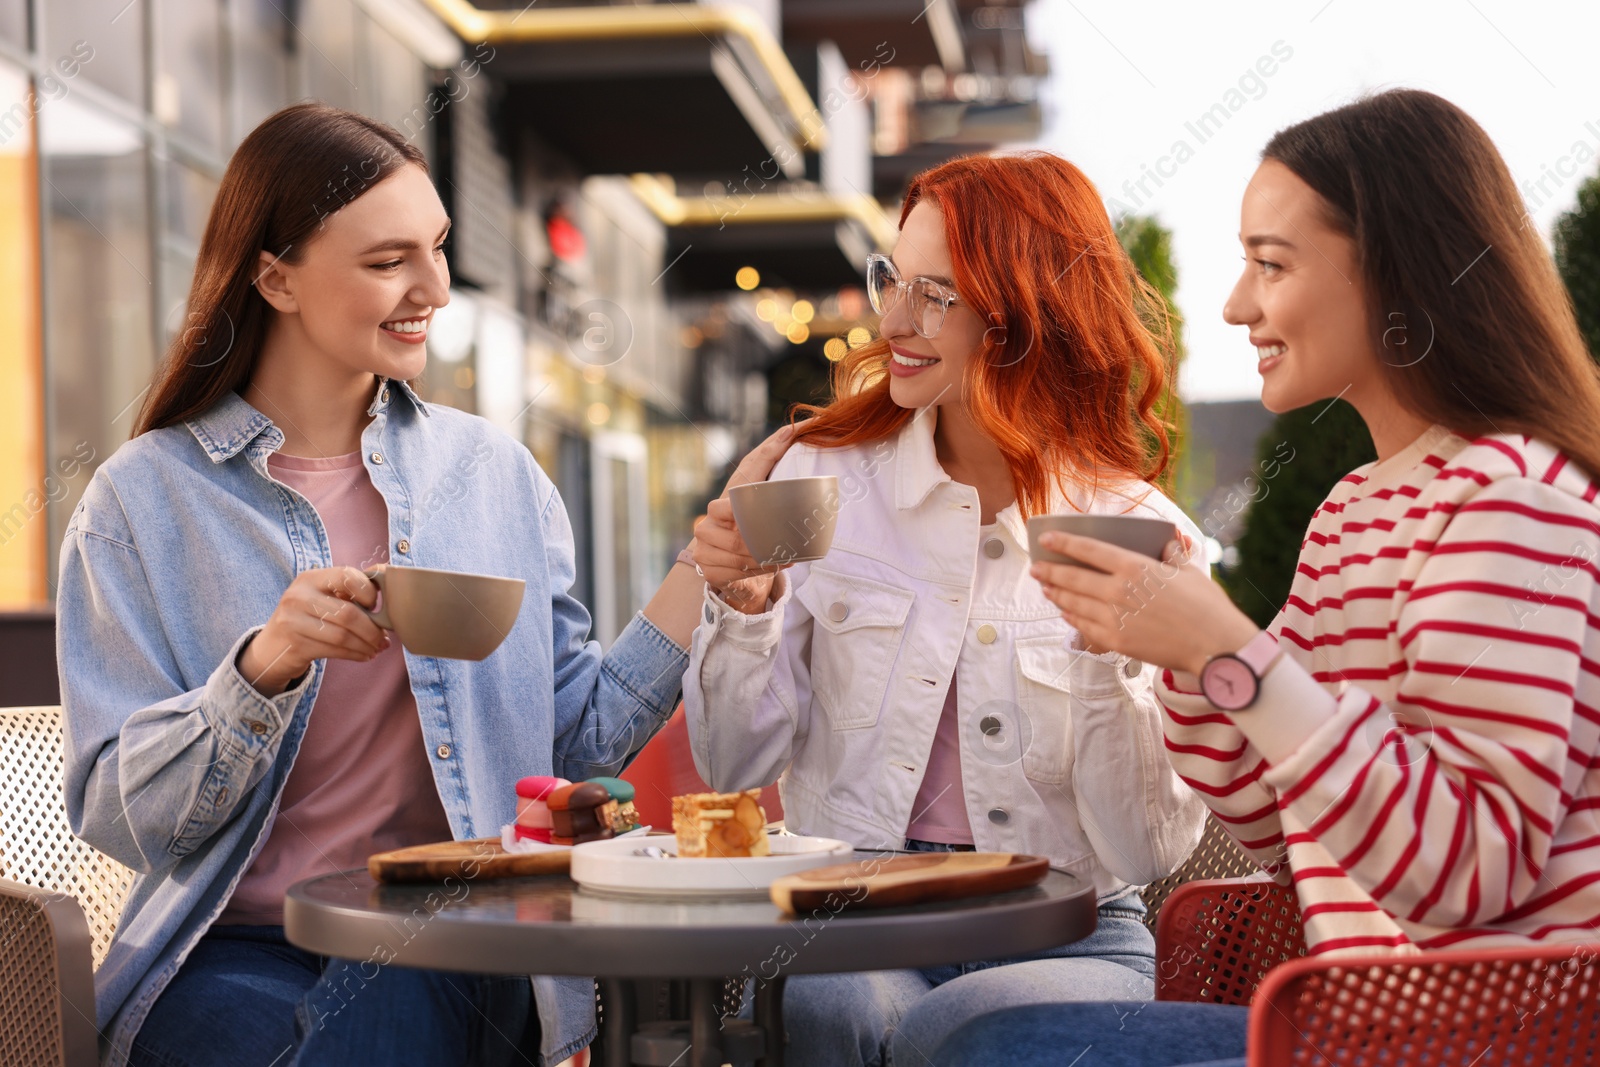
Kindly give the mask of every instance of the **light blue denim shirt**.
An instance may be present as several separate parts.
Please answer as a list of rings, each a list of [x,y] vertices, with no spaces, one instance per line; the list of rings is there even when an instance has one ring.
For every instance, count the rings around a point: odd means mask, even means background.
[[[311,502],[270,476],[266,459],[283,445],[282,431],[243,399],[231,393],[203,416],[130,440],[96,472],[64,535],[58,594],[58,650],[65,723],[65,800],[73,833],[139,872],[96,983],[102,1062],[121,1065],[148,1010],[213,920],[263,843],[314,705],[325,662],[319,660],[296,687],[270,700],[252,688],[235,667],[239,651],[267,620],[296,573],[331,565],[328,536]],[[403,382],[380,382],[361,441],[366,470],[387,504],[391,563],[520,577],[528,584],[518,621],[502,646],[480,663],[405,655],[427,748],[436,786],[456,839],[494,836],[514,818],[514,783],[524,775],[559,775],[573,780],[615,773],[668,718],[679,694],[687,654],[640,614],[605,654],[588,637],[591,616],[570,594],[575,554],[569,520],[554,486],[523,446],[479,417],[422,402]],[[557,1063],[591,1039],[594,1029],[593,986],[585,979],[535,978],[545,1064]]]

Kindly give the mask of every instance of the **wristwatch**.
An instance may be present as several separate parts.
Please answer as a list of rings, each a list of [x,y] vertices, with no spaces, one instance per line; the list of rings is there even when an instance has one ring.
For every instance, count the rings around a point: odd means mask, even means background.
[[[1250,707],[1259,695],[1261,680],[1280,654],[1279,642],[1268,632],[1263,630],[1236,653],[1223,653],[1212,656],[1203,667],[1199,676],[1201,690],[1210,703],[1221,710],[1238,711]]]

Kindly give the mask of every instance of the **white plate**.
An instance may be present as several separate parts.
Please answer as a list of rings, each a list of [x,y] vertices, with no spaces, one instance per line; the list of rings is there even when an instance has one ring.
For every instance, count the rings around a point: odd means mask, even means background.
[[[772,855],[746,858],[678,858],[676,837],[666,835],[643,838],[622,838],[580,844],[573,848],[570,877],[584,889],[632,897],[714,897],[730,899],[767,899],[770,884],[779,877],[817,867],[850,861],[854,848],[844,841],[829,838],[776,835],[768,837]],[[671,855],[670,859],[634,855],[635,850],[650,844]]]

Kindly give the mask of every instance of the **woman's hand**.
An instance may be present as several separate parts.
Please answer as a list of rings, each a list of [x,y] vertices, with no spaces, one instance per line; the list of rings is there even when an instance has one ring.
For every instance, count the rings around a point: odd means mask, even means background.
[[[318,659],[335,658],[367,662],[390,645],[390,638],[358,605],[370,608],[377,606],[377,586],[360,570],[349,566],[308,570],[298,575],[285,592],[264,628],[247,644],[239,656],[238,668],[247,681],[268,698],[283,692]]]
[[[727,491],[738,486],[765,480],[794,439],[793,426],[786,425],[769,437],[744,457],[731,476],[721,496],[709,504],[706,516],[696,523],[690,550],[697,569],[709,586],[731,606],[748,614],[760,614],[771,594],[778,571],[790,564],[763,568],[751,554],[737,528]]]
[[[1211,655],[1239,650],[1260,630],[1199,567],[1188,562],[1193,547],[1171,541],[1161,562],[1102,541],[1051,531],[1040,536],[1041,546],[1085,562],[1084,567],[1035,561],[1030,571],[1041,583],[1046,597],[1062,610],[1063,618],[1080,632],[1089,647],[1107,649],[1163,667],[1197,674]]]

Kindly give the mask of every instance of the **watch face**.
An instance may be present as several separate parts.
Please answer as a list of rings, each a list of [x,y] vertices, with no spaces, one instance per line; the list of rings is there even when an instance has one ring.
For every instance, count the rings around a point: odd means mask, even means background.
[[[1206,664],[1201,677],[1201,688],[1208,700],[1221,710],[1240,710],[1252,704],[1257,694],[1258,679],[1249,666],[1233,655],[1220,655]]]

